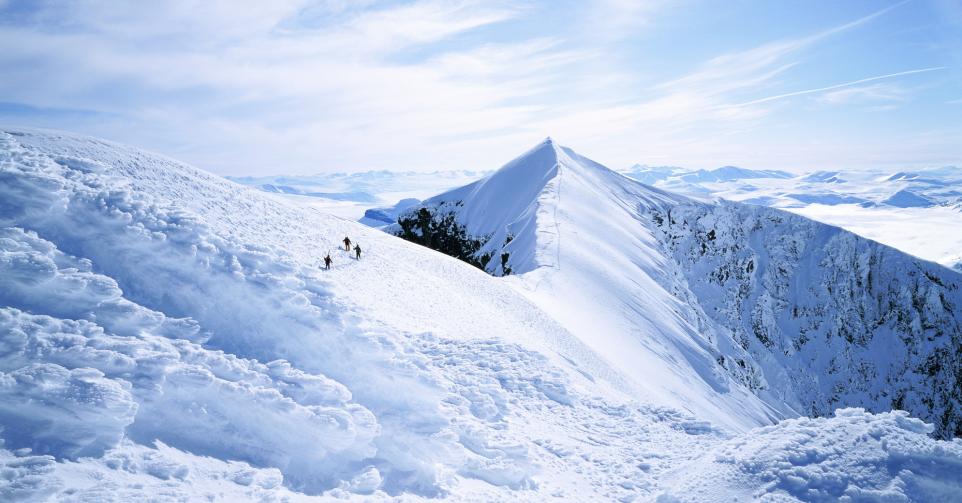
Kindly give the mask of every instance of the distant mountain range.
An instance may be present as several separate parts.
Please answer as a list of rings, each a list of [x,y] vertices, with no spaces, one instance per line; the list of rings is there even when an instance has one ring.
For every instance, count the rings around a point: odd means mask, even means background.
[[[704,199],[720,198],[764,206],[786,209],[830,224],[837,225],[919,256],[962,270],[962,211],[962,168],[951,166],[906,172],[888,172],[881,170],[819,171],[801,174],[792,174],[780,171],[725,167],[712,170],[691,171],[675,167],[652,167],[637,165],[621,173],[643,183],[674,192]]]
[[[266,192],[312,197],[340,201],[383,204],[396,202],[381,198],[385,194],[410,193],[429,194],[468,182],[489,173],[483,171],[461,170],[426,172],[398,172],[381,170],[351,173],[336,173],[309,175],[294,175],[225,177],[235,182],[257,188]]]
[[[818,171],[799,175],[777,170],[754,170],[729,166],[708,170],[691,171],[676,167],[654,167],[636,165],[621,173],[643,183],[690,195],[723,197],[727,199],[765,201],[765,205],[788,207],[803,204],[861,204],[865,206],[880,205],[903,208],[910,207],[956,206],[962,203],[962,169],[950,166],[914,172],[886,173],[878,170],[838,171]]]

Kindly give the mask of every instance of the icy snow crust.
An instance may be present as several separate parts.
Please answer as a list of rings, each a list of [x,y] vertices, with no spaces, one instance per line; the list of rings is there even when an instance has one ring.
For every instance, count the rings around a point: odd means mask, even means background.
[[[55,132],[6,129],[0,139],[0,501],[265,500],[435,498],[486,500],[670,500],[691,494],[685,473],[745,474],[719,486],[728,495],[780,490],[785,460],[804,447],[792,432],[803,427],[814,444],[823,445],[868,431],[873,441],[851,443],[847,453],[826,449],[814,467],[837,478],[849,495],[884,490],[923,502],[938,494],[957,496],[960,445],[929,438],[930,427],[901,416],[845,413],[839,418],[784,423],[743,436],[733,435],[762,419],[760,401],[735,385],[728,392],[688,389],[693,403],[726,402],[717,406],[674,407],[684,397],[662,396],[638,385],[637,378],[586,345],[507,283],[455,260],[348,221],[282,202],[162,157],[107,142]],[[753,438],[757,448],[746,458],[704,457]],[[365,258],[355,262],[335,246],[346,234],[363,246]],[[782,489],[786,501],[823,501],[822,493]],[[332,271],[321,271],[317,262],[329,249],[336,260]],[[865,477],[843,474],[858,454]],[[677,345],[695,352],[701,343],[692,338]],[[912,493],[914,480],[934,489]],[[891,461],[908,451],[916,462]],[[732,386],[723,372],[715,383]]]

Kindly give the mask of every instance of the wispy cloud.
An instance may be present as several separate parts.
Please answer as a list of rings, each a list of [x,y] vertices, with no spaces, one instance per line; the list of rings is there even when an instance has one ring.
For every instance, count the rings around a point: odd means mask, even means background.
[[[734,124],[755,121],[770,113],[764,104],[787,96],[792,93],[753,99],[744,98],[773,87],[799,64],[797,56],[825,40],[866,24],[905,4],[911,0],[904,0],[859,18],[809,35],[770,42],[742,51],[726,53],[712,58],[690,73],[654,86],[652,98],[632,104],[619,105],[620,110],[628,111],[626,120],[636,124],[657,123],[662,134],[671,134],[708,123]]]
[[[870,77],[842,83],[816,88],[797,91],[770,96],[753,100],[735,105],[732,107],[744,107],[803,95],[823,93],[837,89],[860,85],[865,83],[922,73],[937,71],[947,69],[944,67],[933,67],[905,71]]]
[[[305,166],[318,156],[317,149],[366,151],[375,137],[380,150],[367,161],[383,165],[409,148],[427,149],[433,137],[471,135],[526,121],[534,107],[517,101],[547,91],[557,83],[557,69],[587,56],[583,51],[561,49],[557,40],[539,39],[445,47],[436,44],[475,30],[510,20],[523,13],[525,8],[496,2],[420,0],[399,5],[361,7],[332,5],[303,1],[269,2],[254,10],[239,9],[231,2],[152,3],[136,7],[95,2],[67,5],[63,9],[42,5],[18,26],[0,26],[0,45],[11,48],[0,55],[5,77],[0,80],[0,94],[4,100],[34,106],[76,108],[128,114],[133,122],[165,125],[185,132],[177,148],[193,152],[193,160],[223,170],[216,160],[224,156],[193,143],[189,138],[219,138],[222,143],[249,150],[245,157],[261,164],[260,169],[285,169],[282,165]]]
[[[591,37],[604,43],[611,43],[640,33],[652,20],[657,14],[670,6],[677,7],[681,2],[677,0],[649,0],[645,1],[629,0],[599,0],[594,2],[588,2],[584,4],[584,20],[583,25],[585,33]]]
[[[797,56],[829,38],[864,25],[905,4],[907,0],[881,9],[857,19],[805,36],[765,43],[743,51],[726,53],[710,59],[688,74],[652,86],[647,99],[623,102],[612,105],[602,104],[572,114],[570,122],[578,125],[567,127],[580,137],[600,137],[616,135],[623,131],[644,130],[647,138],[659,138],[663,143],[672,143],[671,138],[688,135],[687,141],[698,137],[690,135],[692,130],[702,128],[707,124],[721,124],[730,129],[751,129],[750,123],[757,121],[771,112],[764,104],[795,94],[790,93],[745,100],[747,96],[776,87],[799,63]],[[825,88],[821,91],[868,82],[882,78],[878,77]],[[808,89],[799,94],[816,92]]]
[[[908,99],[909,91],[897,84],[889,83],[875,83],[866,85],[858,85],[824,92],[816,98],[819,102],[838,105],[843,104],[871,103],[888,102],[888,105],[876,105],[882,107],[894,107],[896,102],[902,102]]]
[[[722,94],[728,92],[756,88],[797,64],[797,62],[787,62],[787,58],[830,37],[863,25],[905,4],[912,0],[904,0],[852,21],[803,37],[767,43],[748,50],[720,55],[710,60],[699,69],[686,76],[666,82],[659,87],[666,89],[682,87],[695,87],[702,93]]]
[[[574,137],[616,157],[633,147],[625,147],[623,138],[630,137],[634,149],[653,157],[670,157],[671,152],[697,152],[706,157],[723,158],[737,152],[738,144],[728,138],[734,135],[744,138],[749,134],[761,136],[772,129],[770,116],[785,109],[772,107],[777,101],[800,95],[819,95],[828,101],[895,101],[906,97],[907,91],[892,85],[878,85],[879,81],[943,70],[945,67],[929,67],[875,76],[801,91],[771,92],[787,87],[793,78],[803,74],[810,79],[813,72],[818,74],[818,62],[811,54],[831,39],[859,29],[906,4],[907,0],[883,8],[864,16],[809,35],[768,42],[746,50],[726,53],[710,59],[689,73],[660,83],[641,93],[643,98],[612,103],[602,103],[570,111],[561,118],[543,118],[534,124],[548,130]],[[894,105],[882,103],[870,111],[878,111]],[[751,96],[766,92],[759,98]]]
[[[791,39],[758,38],[750,29],[707,59],[702,46],[677,59],[639,69],[635,63],[675,48],[675,32],[688,24],[675,19],[658,24],[700,0],[606,1],[585,6],[523,0],[408,0],[403,2],[364,0],[281,0],[240,7],[229,0],[152,2],[131,4],[89,0],[18,2],[0,14],[0,101],[24,107],[3,116],[19,119],[34,111],[35,122],[102,135],[160,150],[220,172],[388,168],[421,169],[493,165],[548,133],[585,149],[635,161],[641,152],[665,156],[694,154],[719,157],[735,148],[730,138],[769,129],[792,106],[785,99],[809,94],[824,102],[891,106],[910,91],[895,85],[896,79],[936,71],[939,59],[924,68],[813,88],[794,83],[839,78],[838,61],[821,62],[836,38],[858,35],[907,2],[899,2],[826,29],[808,32],[796,25],[768,32],[801,34]],[[679,45],[703,34],[704,22]],[[693,10],[729,9],[710,2]],[[51,119],[62,109],[62,123]],[[837,12],[823,18],[839,20]]]

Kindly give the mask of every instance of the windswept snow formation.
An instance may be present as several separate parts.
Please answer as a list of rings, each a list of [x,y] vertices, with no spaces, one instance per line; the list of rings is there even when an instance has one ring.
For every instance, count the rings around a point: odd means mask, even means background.
[[[962,435],[962,275],[828,225],[775,209],[729,202],[707,203],[667,193],[627,178],[548,140],[488,177],[429,199],[400,218],[393,232],[419,243],[446,242],[440,234],[453,227],[478,244],[473,259],[495,276],[510,270],[518,288],[653,395],[680,399],[672,404],[702,414],[717,414],[745,426],[795,413],[823,416],[842,406],[860,406],[878,412],[901,408],[934,424],[940,438]]]
[[[0,132],[0,501],[111,501],[152,500],[295,501],[333,497],[358,500],[424,499],[624,501],[682,497],[689,492],[678,470],[746,474],[725,486],[725,494],[750,494],[767,487],[773,476],[791,482],[783,464],[807,449],[800,427],[816,447],[864,430],[878,442],[851,443],[851,457],[822,448],[813,464],[825,474],[863,458],[863,477],[837,477],[847,494],[925,481],[930,487],[952,489],[958,482],[944,467],[962,464],[959,445],[930,438],[922,422],[861,413],[860,419],[786,423],[767,429],[744,457],[705,458],[706,453],[728,453],[738,445],[741,430],[793,413],[790,409],[771,407],[723,370],[709,366],[716,343],[691,330],[683,301],[657,308],[654,314],[674,317],[678,334],[651,331],[645,369],[655,381],[666,368],[666,386],[639,385],[636,375],[573,335],[555,309],[539,309],[538,281],[555,281],[517,262],[521,278],[499,279],[448,257],[345,220],[284,202],[154,154],[90,138],[37,130],[6,129]],[[881,451],[928,453],[933,463],[895,463]],[[348,234],[365,253],[359,262],[336,246]],[[790,492],[787,501],[820,501],[820,493]],[[654,192],[651,204],[677,204],[675,197]],[[321,271],[318,259],[330,251],[335,268]],[[533,302],[516,289],[531,281]],[[551,258],[532,249],[530,265]],[[697,380],[682,370],[699,361]],[[604,315],[631,304],[619,300]],[[626,209],[637,202],[624,192]]]
[[[194,455],[236,461],[280,473],[257,475],[299,491],[436,495],[447,494],[458,476],[491,482],[492,487],[531,487],[536,464],[499,426],[505,423],[512,401],[526,398],[539,407],[570,402],[567,378],[540,355],[515,344],[524,341],[560,362],[578,360],[593,379],[604,380],[610,371],[555,323],[508,287],[460,263],[354,223],[277,202],[261,194],[155,155],[92,139],[35,131],[12,131],[0,135],[0,424],[5,448],[15,452],[50,456],[62,462],[109,456],[156,443]],[[367,251],[362,262],[332,248],[347,234]],[[317,262],[329,249],[335,256],[334,271],[321,271]],[[173,468],[170,477],[188,480],[190,468]],[[508,334],[511,342],[492,343],[490,337]],[[61,486],[76,490],[74,480]]]

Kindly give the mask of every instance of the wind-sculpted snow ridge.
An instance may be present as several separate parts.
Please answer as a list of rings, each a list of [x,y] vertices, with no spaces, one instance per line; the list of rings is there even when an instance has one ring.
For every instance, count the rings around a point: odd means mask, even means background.
[[[675,387],[642,386],[635,375],[596,352],[515,289],[516,285],[439,254],[354,223],[288,204],[162,157],[99,140],[48,131],[10,130],[0,133],[0,501],[210,501],[394,500],[647,501],[678,494],[680,467],[709,465],[701,456],[737,441],[741,430],[777,414],[721,371],[699,368],[714,384],[705,387],[684,371],[684,361],[712,362],[711,345],[688,331],[676,345],[662,336],[663,356],[625,348],[630,358],[641,354],[653,382],[663,379]],[[925,428],[881,433],[942,450],[942,463],[962,461],[953,444],[928,439]],[[361,244],[365,255],[358,262],[335,246],[346,234]],[[317,260],[330,251],[335,268],[321,271]],[[676,303],[679,331],[692,313]],[[678,386],[681,378],[691,379],[687,392]],[[753,478],[740,488],[764,486]],[[636,200],[624,194],[625,209]]]
[[[95,501],[141,499],[272,499],[313,495],[383,499],[395,496],[543,499],[543,492],[581,500],[650,494],[655,475],[686,454],[662,453],[662,445],[692,445],[686,426],[701,422],[668,408],[656,419],[628,399],[625,379],[536,307],[499,281],[451,259],[347,221],[284,204],[168,159],[111,143],[55,132],[17,130],[0,134],[0,379],[1,499]],[[332,246],[347,234],[363,246],[365,258],[356,262]],[[336,257],[333,271],[320,271],[317,262],[328,250]],[[646,467],[613,464],[630,456]]]
[[[197,345],[207,337],[192,318],[173,319],[124,299],[116,281],[91,271],[91,262],[64,254],[51,243],[17,227],[0,230],[0,300],[6,307],[0,308],[0,342],[5,350],[0,358],[0,416],[6,447],[68,459],[102,455],[126,436],[148,444],[156,440],[190,452],[283,467],[294,483],[310,486],[317,473],[336,478],[347,460],[361,460],[373,453],[372,440],[380,431],[372,412],[351,401],[351,393],[342,385],[321,375],[306,373],[279,359],[263,364]]]
[[[779,210],[729,202],[702,202],[637,183],[548,140],[485,179],[426,200],[388,230],[427,246],[452,241],[441,234],[456,229],[455,241],[476,242],[470,261],[497,275],[513,272],[513,284],[664,403],[685,408],[741,429],[796,414],[829,415],[836,407],[857,406],[878,412],[901,408],[936,425],[936,434],[945,439],[962,433],[962,275],[834,227]]]

